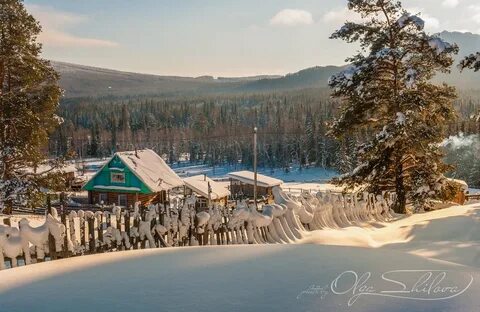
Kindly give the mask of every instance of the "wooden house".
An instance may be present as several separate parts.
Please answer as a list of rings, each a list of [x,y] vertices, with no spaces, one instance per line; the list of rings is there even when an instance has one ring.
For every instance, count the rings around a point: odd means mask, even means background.
[[[450,183],[454,184],[456,186],[457,190],[455,197],[452,201],[458,204],[463,205],[464,205],[466,201],[466,197],[469,192],[469,188],[467,183],[465,181],[456,179],[448,179]]]
[[[61,176],[64,179],[65,183],[64,187],[67,189],[70,189],[74,180],[75,180],[77,170],[74,164],[65,164],[57,167],[47,163],[43,163],[35,167],[30,167],[26,168],[26,172],[44,176],[49,174],[53,174]]]
[[[224,207],[227,203],[229,195],[230,197],[230,192],[224,185],[209,178],[205,175],[198,175],[189,177],[183,179],[185,184],[185,194],[188,195],[194,193],[197,195],[197,199],[196,208],[201,210],[207,208],[208,208],[208,202],[209,196],[212,203],[217,203]]]
[[[83,189],[88,191],[89,201],[90,204],[114,204],[125,207],[133,206],[135,202],[139,201],[144,205],[152,203],[164,203],[168,200],[169,192],[173,189],[184,185],[182,180],[165,162],[160,156],[150,149],[136,151],[118,152],[84,185]]]
[[[237,172],[232,172],[227,175],[230,179],[230,190],[232,194],[235,198],[244,197],[253,198],[254,194],[254,172],[248,171],[241,171]],[[261,174],[257,174],[257,195],[259,200],[264,197],[268,203],[273,202],[272,188],[276,186],[280,186],[284,181],[278,179],[266,176]]]

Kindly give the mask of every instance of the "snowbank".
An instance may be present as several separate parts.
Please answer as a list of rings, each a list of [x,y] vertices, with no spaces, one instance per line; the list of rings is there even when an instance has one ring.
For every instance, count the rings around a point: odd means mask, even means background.
[[[189,247],[189,248],[142,250],[82,257],[8,270],[1,273],[0,300],[5,311],[65,311],[65,306],[70,311],[91,311],[92,307],[97,311],[316,311],[438,311],[447,306],[456,311],[471,311],[476,306],[472,296],[479,290],[478,283],[468,288],[470,301],[461,296],[445,301],[424,302],[373,296],[360,298],[351,308],[347,306],[349,295],[336,295],[330,292],[323,298],[319,295],[309,295],[304,292],[313,285],[326,286],[343,272],[349,270],[357,272],[386,272],[393,269],[402,268],[437,270],[453,270],[462,277],[471,274],[478,280],[479,275],[466,268],[460,268],[447,264],[430,261],[421,257],[398,252],[374,249],[350,248],[331,246],[299,245],[269,245],[257,246]],[[378,281],[374,281],[377,288],[386,287]],[[55,300],[44,300],[54,294]]]
[[[375,223],[364,229],[356,227],[334,230],[320,230],[311,233],[298,244],[211,246],[149,249],[85,256],[21,267],[0,272],[0,310],[5,311],[74,311],[89,311],[93,309],[102,311],[344,311],[476,311],[480,303],[478,296],[480,289],[480,205],[477,204],[410,216],[391,223]],[[378,276],[388,271],[399,270],[439,270],[447,272],[460,287],[466,287],[472,277],[474,282],[463,293],[448,300],[411,300],[374,295],[362,295],[349,307],[350,293],[340,295],[332,292],[331,283],[344,272],[351,271],[361,274],[371,271],[372,275],[368,282],[377,291],[393,286]],[[409,287],[416,282],[418,275],[404,277]],[[343,246],[325,246],[325,243]]]
[[[480,203],[466,206],[456,206],[427,213],[412,215],[391,223],[366,224],[362,227],[352,227],[341,229],[316,231],[308,233],[301,243],[306,243],[374,248],[382,248],[406,252],[428,258],[451,262],[457,264],[480,268]]]

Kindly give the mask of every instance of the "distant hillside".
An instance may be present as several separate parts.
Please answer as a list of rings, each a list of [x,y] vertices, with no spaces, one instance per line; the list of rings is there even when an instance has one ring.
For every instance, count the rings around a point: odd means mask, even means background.
[[[251,82],[242,86],[241,89],[245,91],[279,91],[291,89],[317,88],[322,87],[327,87],[328,80],[330,76],[341,71],[343,67],[333,66],[322,67],[318,66],[299,71],[299,72],[287,75],[283,77],[271,79],[263,79]]]
[[[443,39],[451,43],[456,43],[460,48],[458,59],[464,56],[475,52],[480,51],[480,35],[471,33],[469,32],[465,33],[459,32],[449,32],[445,31],[439,34]]]
[[[452,43],[456,43],[460,49],[458,56],[456,58],[456,65],[464,57],[472,53],[480,51],[480,35],[470,33],[452,32],[445,31],[439,34],[445,41]],[[441,74],[435,79],[438,81],[445,82],[455,86],[460,89],[480,89],[480,75],[478,72],[474,72],[470,70],[466,70],[461,72],[455,65],[450,74]]]
[[[59,72],[61,77],[60,84],[65,91],[65,97],[106,96],[110,95],[117,96],[150,94],[167,95],[186,94],[200,92],[213,92],[224,83],[220,80],[215,80],[211,77],[188,78],[182,77],[150,75],[144,74],[124,72],[113,70],[79,65],[60,62],[52,62],[55,69]],[[233,81],[228,84],[234,86],[239,81]]]
[[[65,96],[69,98],[75,97],[96,96],[156,95],[163,96],[184,96],[215,93],[275,92],[312,88],[326,88],[328,79],[333,74],[341,70],[339,66],[313,67],[283,76],[274,76],[270,75],[250,77],[220,77],[216,79],[210,76],[204,76],[195,78],[189,77],[162,76],[133,73],[58,62],[52,63],[61,76],[60,84],[65,91]],[[449,42],[459,44],[460,52],[457,58],[457,62],[461,57],[480,50],[480,35],[470,33],[448,32],[441,32],[440,36]],[[450,74],[439,75],[436,79],[439,83],[443,81],[463,89],[480,89],[480,74],[469,71],[461,73],[455,66]]]
[[[292,89],[297,89],[317,87],[327,87],[327,83],[330,76],[342,70],[342,67],[334,66],[328,66],[324,67],[314,67],[299,71],[299,72],[274,79],[264,79],[251,82],[242,86],[241,89],[247,91],[278,91]],[[480,74],[472,71],[465,71],[461,73],[455,65],[465,56],[480,50],[480,35],[470,33],[450,32],[445,31],[439,34],[443,39],[451,43],[455,43],[459,46],[460,50],[455,63],[450,74],[439,74],[436,78],[436,82],[445,82],[461,89],[480,89]]]

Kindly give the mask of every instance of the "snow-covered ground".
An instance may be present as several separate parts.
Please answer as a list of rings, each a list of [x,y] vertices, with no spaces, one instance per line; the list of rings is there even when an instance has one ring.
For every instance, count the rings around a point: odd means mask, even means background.
[[[8,217],[10,220],[12,228],[13,227],[14,227],[18,228],[18,224],[21,219],[24,218],[28,219],[30,223],[29,224],[33,227],[38,227],[44,224],[45,220],[45,216],[41,215],[27,214],[15,214],[11,216],[7,216],[2,214],[0,214],[0,224],[3,224],[2,220]]]
[[[275,169],[259,168],[259,173],[282,180],[286,182],[325,182],[338,175],[335,171],[327,169],[314,167],[307,168],[291,167],[288,172],[280,168]],[[192,166],[172,166],[172,168],[180,177],[192,176],[200,174],[205,174],[212,178],[224,178],[228,173],[243,170],[252,170],[241,166],[230,166],[226,165],[213,167],[204,165]]]
[[[344,188],[336,186],[332,184],[324,183],[316,183],[294,182],[287,182],[282,185],[282,189],[289,193],[296,194],[298,194],[297,195],[303,191],[307,191],[314,192],[323,191],[342,192]]]
[[[313,167],[305,168],[301,168],[298,166],[292,166],[287,170],[280,168],[273,169],[267,168],[259,168],[259,173],[261,173],[276,178],[281,179],[286,182],[297,182],[301,181],[306,182],[325,182],[338,175],[338,173],[333,170],[322,168]],[[252,170],[240,165],[222,165],[218,166],[198,165],[191,165],[187,163],[172,164],[171,167],[180,177],[196,176],[194,175],[205,174],[212,178],[224,178],[228,173],[243,170]],[[83,161],[83,165],[86,171],[84,174],[88,179],[105,164],[107,160],[103,159],[88,159]],[[79,168],[82,165],[78,164]]]
[[[21,267],[0,272],[0,311],[256,311],[477,311],[480,304],[480,203],[467,206],[458,206],[428,213],[410,216],[391,223],[376,223],[366,228],[352,227],[335,230],[322,230],[309,233],[298,244],[282,245],[246,245],[150,249],[85,256]],[[397,293],[384,292],[393,290],[405,290]],[[359,281],[354,287],[356,276]]]

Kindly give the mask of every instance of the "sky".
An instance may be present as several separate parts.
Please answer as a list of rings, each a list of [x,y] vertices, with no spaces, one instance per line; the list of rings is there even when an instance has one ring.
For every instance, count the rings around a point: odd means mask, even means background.
[[[347,0],[135,0],[25,0],[27,10],[40,21],[43,31],[39,38],[43,45],[43,57],[53,60],[127,71],[165,75],[192,76],[207,75],[229,77],[269,74],[284,74],[319,65],[341,65],[356,49],[355,45],[329,39],[330,34],[337,29],[346,21],[358,18],[346,9]],[[426,29],[433,33],[445,30],[469,32],[480,34],[480,4],[478,0],[403,0],[403,6],[413,13],[419,13],[426,22]]]

